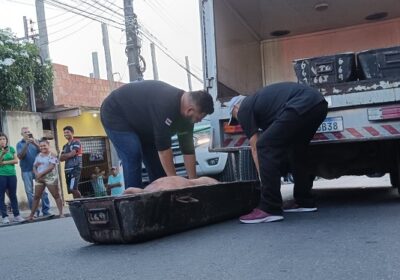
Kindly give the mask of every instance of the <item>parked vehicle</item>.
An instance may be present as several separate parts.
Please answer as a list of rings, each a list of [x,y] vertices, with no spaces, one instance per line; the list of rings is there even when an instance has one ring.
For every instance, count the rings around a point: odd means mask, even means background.
[[[229,113],[225,103],[238,94],[249,94],[266,85],[282,81],[296,81],[316,87],[325,97],[329,105],[328,116],[320,127],[311,144],[310,157],[314,174],[324,178],[335,178],[345,175],[360,175],[389,172],[393,186],[400,187],[400,46],[400,2],[381,0],[348,1],[344,0],[317,3],[311,0],[297,1],[285,0],[275,1],[201,0],[201,13],[205,86],[215,99],[215,112],[212,116],[212,136],[211,151],[228,152],[237,159],[234,172],[239,180],[251,169],[252,161],[244,158],[250,157],[248,141],[239,127],[228,127]],[[256,177],[255,173],[244,177]]]
[[[226,153],[214,152],[209,151],[209,147],[211,136],[211,128],[210,123],[206,122],[202,122],[204,123],[195,124],[194,129],[194,141],[196,157],[196,171],[198,176],[210,176],[218,178],[223,175],[223,172],[227,163],[228,156]],[[186,177],[186,170],[184,165],[183,156],[179,146],[178,139],[175,134],[172,138],[172,147],[174,159],[174,163],[177,175],[181,176]],[[148,176],[145,170],[145,168],[143,165],[143,181],[146,182],[148,181]]]

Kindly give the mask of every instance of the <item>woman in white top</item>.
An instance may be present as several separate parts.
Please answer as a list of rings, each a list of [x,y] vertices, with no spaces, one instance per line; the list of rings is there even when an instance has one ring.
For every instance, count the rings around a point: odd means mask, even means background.
[[[39,141],[40,152],[37,156],[34,162],[33,167],[33,172],[35,175],[35,193],[30,216],[29,215],[28,220],[33,220],[35,212],[38,207],[40,199],[46,187],[52,195],[55,200],[57,207],[59,211],[60,217],[63,217],[63,209],[58,182],[58,175],[57,168],[58,160],[57,156],[50,151],[50,147],[49,142],[45,137]]]

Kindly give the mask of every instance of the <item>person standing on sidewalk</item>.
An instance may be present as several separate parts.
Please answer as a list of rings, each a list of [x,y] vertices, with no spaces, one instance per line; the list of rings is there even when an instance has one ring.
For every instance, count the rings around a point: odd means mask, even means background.
[[[39,145],[36,139],[34,139],[33,135],[30,131],[29,127],[22,127],[21,130],[22,140],[18,142],[16,146],[17,150],[17,155],[20,161],[21,173],[29,206],[30,209],[32,209],[33,198],[34,194],[33,182],[34,178],[33,169],[33,163],[36,157],[40,153]],[[41,197],[42,203],[42,213],[44,217],[50,215],[49,208],[50,210],[50,203],[46,189]],[[40,214],[39,208],[35,213],[38,218]]]
[[[104,182],[105,178],[106,180],[105,171],[101,171],[99,167],[97,165],[94,169],[94,173],[91,176],[91,184],[94,192],[94,196],[96,197],[100,197],[108,195],[107,194],[106,188],[104,184]]]
[[[60,193],[58,182],[58,173],[57,169],[58,161],[57,155],[53,154],[50,150],[50,143],[46,138],[42,138],[39,142],[40,152],[37,156],[33,164],[33,172],[35,175],[35,192],[32,209],[30,215],[27,219],[32,222],[35,212],[38,207],[40,198],[47,187],[54,198],[59,212],[59,216],[63,218],[63,203],[61,198]]]
[[[67,189],[68,193],[73,195],[73,198],[80,198],[81,194],[78,188],[78,185],[80,178],[82,166],[82,147],[79,139],[74,138],[74,130],[72,126],[67,126],[63,128],[64,136],[68,141],[63,147],[62,152],[60,156],[60,161],[65,161],[65,176],[67,185]]]
[[[117,167],[113,166],[111,169],[110,174],[108,178],[107,189],[110,190],[111,190],[111,196],[118,196],[122,195],[125,189],[124,186],[123,177],[121,173],[119,173],[119,171]]]
[[[0,132],[0,209],[2,216],[2,224],[9,224],[10,222],[5,204],[5,194],[8,190],[8,194],[11,204],[11,206],[14,217],[14,222],[20,222],[25,221],[20,215],[17,197],[17,182],[15,164],[17,164],[18,160],[16,152],[14,148],[8,145],[8,138],[5,133]]]
[[[239,218],[242,223],[257,223],[283,220],[282,211],[289,212],[308,212],[317,210],[311,192],[313,181],[313,177],[308,168],[307,157],[308,146],[318,128],[327,115],[327,103],[324,98],[317,90],[305,85],[289,82],[270,85],[249,96],[236,96],[229,102],[229,108],[232,115],[231,121],[236,119],[249,139],[253,159],[261,181],[261,196],[259,205],[250,213]],[[294,179],[294,201],[282,207],[282,199],[280,187],[281,168],[288,154]]]

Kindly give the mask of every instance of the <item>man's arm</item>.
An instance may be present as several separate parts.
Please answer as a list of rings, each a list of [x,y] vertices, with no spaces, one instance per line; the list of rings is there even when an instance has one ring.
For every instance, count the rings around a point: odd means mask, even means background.
[[[171,148],[161,151],[158,151],[159,157],[163,168],[167,176],[176,176],[176,172],[173,160],[173,153]]]
[[[77,152],[74,148],[71,152],[67,153],[62,153],[60,157],[60,161],[65,161],[69,159],[74,157],[77,153]]]
[[[256,133],[250,138],[249,142],[250,142],[252,156],[257,170],[258,174],[260,174],[259,169],[259,165],[258,158],[257,149],[256,145],[258,140],[258,133]]]
[[[195,154],[190,154],[186,155],[184,154],[183,156],[185,168],[186,168],[187,174],[189,179],[193,179],[197,178],[196,167],[196,159]]]
[[[22,149],[22,151],[20,148],[20,143],[21,143],[22,146],[22,142],[19,143],[17,145],[17,157],[21,160],[25,158],[28,148],[29,142],[26,141]],[[18,150],[19,150],[20,150],[19,153]]]

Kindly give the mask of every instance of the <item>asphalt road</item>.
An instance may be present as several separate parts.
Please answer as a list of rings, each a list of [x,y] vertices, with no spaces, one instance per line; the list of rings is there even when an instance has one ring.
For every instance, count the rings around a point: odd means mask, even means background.
[[[286,213],[284,222],[252,225],[243,225],[233,220],[177,234],[140,244],[128,245],[92,245],[82,240],[71,218],[67,218],[0,228],[0,279],[179,279],[303,279],[307,280],[344,279],[400,279],[400,242],[398,237],[400,229],[399,217],[400,205],[397,190],[386,187],[362,188],[366,185],[362,182],[354,189],[343,188],[346,184],[333,181],[330,183],[320,180],[315,191],[319,204],[319,211],[315,213]],[[290,192],[291,186],[286,184],[283,188],[286,197]],[[376,185],[384,185],[388,182],[382,181]],[[349,185],[356,186],[356,181]]]

